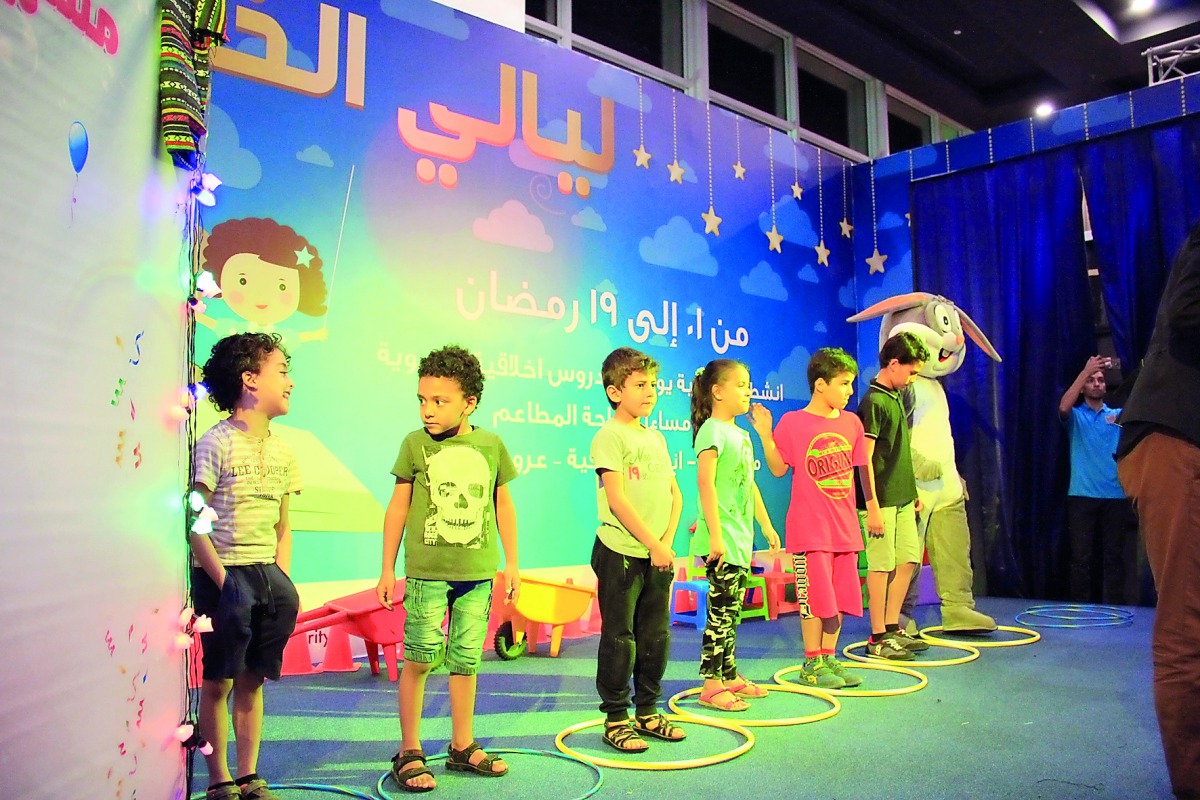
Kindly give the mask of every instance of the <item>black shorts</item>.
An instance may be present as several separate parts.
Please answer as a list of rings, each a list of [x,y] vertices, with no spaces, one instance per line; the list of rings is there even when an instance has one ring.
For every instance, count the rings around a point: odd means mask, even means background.
[[[204,571],[196,566],[192,570],[192,594],[195,613],[210,616],[214,631],[201,634],[203,649],[203,679],[208,680],[233,679],[247,670],[274,681],[280,677],[284,647],[295,627],[299,606],[298,593],[288,576],[274,563],[227,567],[224,585],[219,589]]]

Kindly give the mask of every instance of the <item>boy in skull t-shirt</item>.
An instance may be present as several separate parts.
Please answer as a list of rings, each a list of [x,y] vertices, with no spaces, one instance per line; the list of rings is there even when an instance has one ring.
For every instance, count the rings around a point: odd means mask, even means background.
[[[508,772],[502,759],[486,754],[473,739],[472,726],[477,673],[488,628],[493,582],[502,548],[505,554],[506,602],[513,603],[519,591],[515,514],[507,484],[518,472],[499,436],[470,425],[469,416],[477,408],[483,389],[483,374],[477,357],[462,348],[449,345],[422,358],[418,370],[418,398],[423,427],[405,437],[392,472],[397,481],[384,518],[383,570],[376,592],[381,604],[391,610],[396,599],[396,557],[402,540],[405,548],[405,607],[404,665],[398,685],[402,742],[391,769],[395,782],[407,791],[426,791],[436,784],[426,765],[419,734],[426,677],[445,646],[445,663],[449,669],[452,733],[446,768],[498,778]],[[448,639],[443,637],[442,622],[449,613]]]

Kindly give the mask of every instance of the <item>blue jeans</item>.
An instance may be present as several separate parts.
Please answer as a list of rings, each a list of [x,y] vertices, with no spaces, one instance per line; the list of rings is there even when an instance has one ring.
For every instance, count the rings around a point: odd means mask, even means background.
[[[488,627],[492,595],[492,581],[442,581],[410,578],[406,581],[404,603],[406,614],[404,637],[404,660],[423,663],[434,663],[444,643],[446,647],[446,664],[452,675],[473,675],[478,671]],[[442,623],[449,611],[449,638],[444,638]]]

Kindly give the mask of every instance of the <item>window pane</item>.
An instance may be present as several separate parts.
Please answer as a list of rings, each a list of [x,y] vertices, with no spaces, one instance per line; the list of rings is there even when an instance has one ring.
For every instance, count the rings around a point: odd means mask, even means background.
[[[525,0],[525,15],[553,24],[557,24],[557,15],[556,0]]]
[[[867,153],[866,114],[866,87],[863,81],[838,69],[803,50],[797,50],[799,109],[798,122],[803,128],[863,153]]]
[[[956,127],[948,123],[942,122],[941,127],[942,141],[948,141],[957,138],[963,134],[963,131]]]
[[[682,53],[682,0],[574,0],[571,8],[572,20],[572,32],[641,61],[679,75],[683,74]]]
[[[893,97],[888,97],[888,124],[889,152],[894,153],[922,146],[931,142],[931,118],[923,112]]]
[[[786,117],[784,97],[783,62],[784,42],[781,38],[719,8],[710,5],[708,10],[709,80],[711,89],[778,117]]]

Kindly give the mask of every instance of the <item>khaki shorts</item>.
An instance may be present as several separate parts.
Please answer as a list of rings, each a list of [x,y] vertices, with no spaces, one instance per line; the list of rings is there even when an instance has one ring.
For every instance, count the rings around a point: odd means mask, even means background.
[[[866,534],[867,511],[859,510],[859,516],[864,534],[868,570],[878,572],[892,572],[899,563],[921,563],[923,555],[918,532],[914,502],[901,507],[881,507],[884,523],[884,534],[881,538]]]

